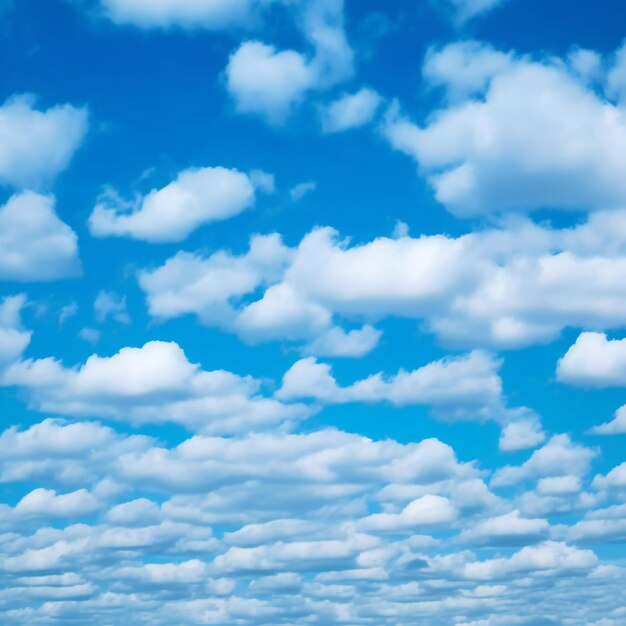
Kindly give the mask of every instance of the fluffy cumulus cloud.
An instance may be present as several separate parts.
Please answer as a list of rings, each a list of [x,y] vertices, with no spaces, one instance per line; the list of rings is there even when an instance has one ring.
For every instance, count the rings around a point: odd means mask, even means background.
[[[176,343],[152,341],[139,348],[124,348],[110,357],[91,356],[80,367],[68,368],[54,358],[17,360],[7,365],[1,380],[5,386],[17,386],[29,391],[33,408],[42,411],[65,415],[106,417],[138,423],[151,422],[175,422],[194,430],[210,432],[237,432],[249,429],[261,429],[306,417],[311,410],[298,403],[286,405],[262,395],[261,382],[250,377],[242,377],[222,370],[204,371],[196,364],[189,362],[183,351]]]
[[[86,109],[66,104],[53,106],[47,109],[39,109],[34,97],[26,95],[18,95],[10,98],[0,108],[0,185],[15,187],[40,188],[48,186],[60,172],[67,167],[74,153],[82,142],[87,131],[88,117]]]
[[[580,335],[575,342],[558,362],[556,374],[558,381],[572,385],[594,388],[621,387],[626,386],[626,341],[622,339],[609,340],[604,333],[585,332]],[[590,432],[599,435],[614,435],[626,433],[626,407],[622,406],[616,412],[614,417],[611,421],[600,424],[591,428]]]
[[[228,219],[242,212],[254,204],[255,196],[255,186],[248,176],[238,171],[219,167],[188,169],[180,173],[176,179],[161,189],[155,189],[131,203],[124,202],[118,195],[110,192],[103,196],[89,217],[90,232],[96,237],[123,236],[151,242],[174,242],[184,240],[192,231],[205,224]]]
[[[506,408],[502,390],[502,382],[497,373],[501,363],[488,354],[476,351],[470,354],[446,358],[432,362],[412,371],[402,370],[391,377],[378,373],[344,387],[339,386],[332,374],[330,366],[310,357],[297,362],[284,374],[282,386],[275,395],[281,399],[291,400],[309,398],[325,404],[362,403],[377,403],[386,402],[396,406],[423,405],[431,406],[437,415],[448,420],[474,420],[478,421],[495,420],[505,424],[527,413],[533,415],[530,411],[523,409],[511,410]],[[505,437],[508,443],[504,448],[509,450],[531,447],[541,442],[543,438],[535,426],[533,436],[513,435],[510,431],[515,423],[510,423]],[[527,426],[532,417],[527,417],[521,424]]]
[[[358,344],[359,349],[336,349],[333,355],[364,354],[376,345],[375,322],[392,316],[418,320],[446,344],[467,347],[519,348],[556,339],[564,328],[620,329],[626,327],[626,294],[621,276],[626,262],[626,214],[622,211],[597,212],[579,226],[558,229],[534,224],[522,217],[498,227],[454,237],[444,235],[385,237],[354,245],[330,228],[313,229],[294,249],[286,246],[278,235],[252,237],[249,251],[238,255],[222,250],[207,256],[180,252],[160,267],[140,272],[139,279],[153,317],[168,318],[195,313],[203,323],[234,332],[250,343],[278,339],[305,343],[307,353],[324,355],[329,342],[324,339],[331,332],[335,346]]]
[[[602,333],[585,332],[580,335],[576,341],[559,361],[557,367],[557,377],[560,381],[576,385],[598,387],[606,387],[615,386],[622,387],[626,385],[626,340],[608,340],[606,335]]]
[[[437,199],[457,216],[465,217],[497,212],[528,211],[547,208],[582,211],[622,208],[626,197],[626,186],[622,175],[626,162],[620,148],[626,137],[626,129],[620,107],[590,89],[578,69],[559,59],[540,60],[498,52],[486,44],[462,41],[430,53],[426,61],[425,78],[436,86],[441,86],[455,96],[420,125],[410,121],[395,108],[389,112],[384,132],[393,147],[412,156],[433,187]]]
[[[77,276],[81,270],[78,252],[77,236],[69,226],[59,219],[55,211],[55,201],[53,197],[41,195],[34,192],[22,192],[11,197],[0,209],[0,280],[35,281],[45,281]]]
[[[309,93],[326,89],[350,77],[353,71],[353,52],[348,43],[343,26],[343,0],[309,0],[295,5],[302,31],[311,49],[308,53],[290,49],[280,50],[273,45],[257,40],[246,41],[232,53],[225,71],[227,88],[234,101],[237,110],[243,113],[257,114],[274,124],[282,123],[291,112]]]

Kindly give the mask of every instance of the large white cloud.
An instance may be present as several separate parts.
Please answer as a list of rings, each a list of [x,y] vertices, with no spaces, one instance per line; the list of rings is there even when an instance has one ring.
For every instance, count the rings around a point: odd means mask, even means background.
[[[78,256],[77,236],[71,228],[59,219],[54,209],[55,202],[53,196],[45,196],[32,192],[23,192],[11,197],[6,204],[0,207],[0,280],[33,281],[45,281],[77,276],[82,269]]]
[[[110,194],[103,196],[89,217],[89,226],[92,234],[99,237],[114,236],[125,236],[152,242],[174,242],[183,240],[192,232],[202,225],[231,218],[253,205],[255,198],[255,191],[253,183],[248,176],[238,171],[221,167],[208,167],[181,171],[176,179],[161,189],[156,188],[127,207],[116,195]]]
[[[560,60],[535,61],[529,58],[502,55],[488,46],[471,43],[454,44],[428,56],[426,67],[426,78],[456,94],[465,92],[467,97],[439,109],[421,125],[416,125],[394,110],[388,115],[385,132],[392,146],[414,157],[434,188],[437,199],[456,215],[464,217],[496,212],[525,211],[548,208],[583,211],[622,208],[626,199],[626,184],[623,176],[626,160],[620,147],[626,139],[626,126],[621,109],[592,91],[577,73]]]
[[[344,387],[340,386],[332,375],[330,365],[317,362],[314,358],[301,359],[284,374],[283,383],[275,396],[288,400],[310,398],[329,404],[353,402],[369,403],[388,402],[396,406],[419,405],[431,405],[444,417],[451,419],[470,419],[479,421],[493,419],[506,421],[508,413],[504,405],[502,393],[502,382],[497,373],[501,363],[490,355],[482,352],[475,352],[468,354],[434,361],[412,371],[402,370],[392,377],[379,373]]]
[[[193,313],[203,322],[238,334],[248,341],[288,340],[308,343],[308,354],[324,354],[329,331],[346,339],[345,327],[390,317],[403,317],[422,321],[424,329],[434,333],[446,344],[467,347],[515,348],[554,340],[565,327],[601,330],[626,328],[626,290],[622,276],[626,262],[626,212],[595,212],[586,222],[573,228],[554,229],[519,218],[498,227],[454,237],[438,235],[376,239],[353,245],[331,228],[319,228],[306,235],[295,249],[286,247],[277,235],[253,237],[249,252],[238,256],[221,250],[207,258],[182,252],[158,268],[140,273],[140,283],[146,294],[151,314],[161,319]],[[374,333],[361,326],[362,350],[347,351],[356,356],[376,346]],[[217,280],[221,276],[230,276],[229,280]]]
[[[175,422],[194,430],[210,432],[235,432],[266,428],[306,417],[312,410],[300,404],[287,405],[264,396],[261,391],[261,382],[250,377],[242,377],[222,370],[202,371],[198,365],[190,363],[177,343],[152,341],[139,348],[124,348],[110,357],[90,356],[81,367],[67,368],[53,358],[17,361],[7,366],[1,380],[4,385],[23,387],[30,392],[32,406],[39,410],[65,415],[106,417],[139,423],[152,422]]]
[[[67,167],[74,153],[82,142],[87,130],[87,110],[66,104],[54,106],[45,110],[35,108],[36,103],[34,97],[19,95],[8,99],[0,108],[0,185],[7,185],[15,187],[40,188],[49,185],[59,173]]]

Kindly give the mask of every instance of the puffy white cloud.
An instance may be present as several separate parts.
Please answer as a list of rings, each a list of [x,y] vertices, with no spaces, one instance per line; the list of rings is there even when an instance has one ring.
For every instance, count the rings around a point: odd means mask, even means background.
[[[139,348],[124,348],[110,357],[92,356],[79,368],[65,368],[60,362],[50,358],[15,362],[6,368],[2,381],[4,385],[19,386],[30,391],[32,408],[64,415],[109,417],[138,423],[153,422],[175,422],[194,430],[213,432],[235,432],[266,427],[304,418],[312,412],[302,404],[286,405],[261,394],[261,383],[251,377],[242,377],[222,370],[202,371],[199,366],[188,361],[182,349],[175,343],[152,341]]]
[[[589,430],[592,434],[601,435],[611,435],[626,434],[626,404],[616,411],[614,419],[608,422],[593,427]]]
[[[537,419],[528,418],[518,420],[505,425],[501,433],[499,444],[500,449],[507,452],[511,452],[534,447],[538,445],[544,441],[545,435],[542,430],[541,425]]]
[[[598,454],[597,450],[573,443],[567,434],[554,435],[543,447],[533,452],[528,460],[519,466],[507,466],[500,469],[495,473],[491,482],[491,486],[505,486],[528,479],[561,476],[565,470],[573,475],[584,476],[589,470],[591,461]]]
[[[624,462],[610,470],[606,475],[597,475],[593,481],[593,486],[599,489],[606,490],[621,490],[626,489],[626,462]]]
[[[130,24],[143,28],[169,28],[175,26],[191,29],[200,28],[211,30],[219,30],[231,27],[248,25],[254,18],[254,14],[259,6],[265,3],[255,0],[101,0],[101,4],[107,15],[111,20],[119,24]]]
[[[107,513],[107,519],[112,523],[119,526],[144,526],[154,524],[161,521],[161,513],[157,504],[152,501],[145,498],[140,498],[117,505],[111,508]]]
[[[263,115],[272,123],[280,123],[287,117],[293,106],[302,101],[307,91],[314,87],[317,77],[315,71],[309,64],[305,56],[293,50],[277,51],[275,47],[258,41],[250,41],[245,43],[231,55],[226,71],[228,90],[235,99],[237,110],[243,113],[257,113]]]
[[[549,524],[545,519],[538,518],[532,519],[522,517],[519,511],[515,510],[506,514],[485,519],[460,534],[458,540],[461,544],[494,545],[523,545],[544,540],[548,534]]]
[[[94,495],[84,489],[64,494],[58,494],[53,490],[38,488],[25,495],[15,506],[15,513],[22,515],[35,515],[49,517],[73,518],[88,515],[95,512],[100,506]]]
[[[329,357],[360,357],[366,355],[376,347],[382,334],[381,332],[370,325],[364,325],[362,328],[346,331],[338,327],[333,327],[319,335],[309,344],[304,349],[305,353]]]
[[[295,249],[286,247],[277,235],[252,237],[250,252],[237,256],[223,250],[207,258],[181,252],[159,268],[140,273],[140,284],[146,293],[151,314],[164,319],[194,312],[203,322],[238,334],[248,341],[287,340],[305,342],[324,350],[316,340],[335,328],[342,328],[345,322],[371,324],[384,317],[404,317],[423,321],[422,329],[435,333],[445,344],[457,347],[494,347],[512,349],[554,340],[565,327],[605,330],[625,328],[626,289],[621,278],[626,264],[626,212],[598,212],[580,226],[558,229],[535,225],[525,219],[512,219],[502,226],[455,237],[438,235],[376,239],[353,246],[331,228],[319,228],[306,235]],[[305,352],[315,353],[315,348],[305,347]],[[265,290],[260,296],[255,291],[263,286]],[[374,345],[372,332],[367,343]]]
[[[139,436],[125,437],[119,435],[109,428],[90,422],[66,423],[60,420],[47,419],[22,431],[13,425],[0,434],[0,480],[4,483],[36,480],[41,484],[68,486],[85,485],[90,486],[107,475],[118,456],[133,451],[146,450],[152,443],[148,437]]]
[[[626,127],[621,110],[599,96],[560,60],[537,61],[524,57],[511,58],[479,44],[454,44],[428,57],[426,75],[453,93],[475,96],[443,107],[431,115],[424,126],[417,126],[395,111],[389,112],[385,132],[392,146],[414,157],[434,188],[437,199],[456,215],[463,217],[495,212],[524,211],[548,208],[583,211],[621,208],[626,200],[626,186],[622,174],[626,161],[619,147],[626,138]]]
[[[237,110],[243,113],[259,114],[272,124],[282,123],[294,107],[302,101],[309,92],[325,89],[350,77],[352,73],[353,53],[347,41],[343,27],[343,0],[310,0],[297,5],[303,14],[299,17],[304,35],[314,51],[312,55],[292,50],[277,50],[274,46],[258,41],[245,41],[231,56],[225,71],[227,88],[234,100]]]
[[[308,503],[332,503],[334,497],[360,494],[372,484],[388,483],[428,485],[454,478],[475,478],[475,471],[472,467],[458,462],[452,448],[435,439],[404,445],[391,441],[373,441],[364,437],[330,429],[306,434],[283,434],[261,433],[230,439],[196,436],[173,449],[157,448],[144,452],[132,453],[120,458],[119,475],[138,484],[151,485],[181,493],[211,493],[207,506],[208,519],[218,519],[225,514],[233,515],[229,507],[236,507],[236,514],[241,516],[245,509],[240,508],[248,498],[255,499],[254,484],[280,479],[294,485],[290,496],[279,489],[256,505],[266,507],[286,507],[288,511],[305,508]],[[236,499],[227,498],[216,488],[228,484],[237,485]],[[175,500],[163,508],[171,514],[184,502]],[[198,505],[194,515],[200,515],[201,505],[196,497],[189,501]],[[293,480],[303,483],[303,489],[298,489]],[[253,480],[250,492],[243,487]],[[220,466],[219,475],[210,469]]]
[[[353,402],[375,403],[388,402],[396,406],[419,405],[431,405],[445,419],[496,420],[506,422],[511,416],[510,411],[505,408],[502,392],[502,382],[498,374],[500,362],[489,354],[478,351],[456,357],[449,357],[429,363],[413,371],[400,370],[395,376],[387,376],[379,373],[345,387],[339,386],[333,376],[329,365],[321,363],[311,357],[298,361],[284,374],[282,386],[276,393],[277,398],[288,400],[308,398],[329,404]],[[517,448],[531,447],[542,440],[527,441]]]
[[[262,286],[279,278],[292,253],[277,235],[251,237],[249,253],[237,256],[222,251],[205,258],[193,254],[181,252],[156,269],[141,271],[138,282],[147,295],[150,314],[161,319],[195,312],[205,323],[214,324],[225,323],[232,315],[232,303]]]
[[[33,281],[45,281],[77,276],[82,271],[78,255],[77,236],[71,228],[59,219],[54,210],[55,201],[52,196],[46,196],[27,191],[13,196],[0,209],[0,280]]]
[[[380,532],[393,532],[404,531],[422,526],[448,525],[456,519],[457,513],[454,507],[447,498],[435,495],[426,495],[411,502],[399,513],[380,513],[371,515],[359,521],[358,526],[365,531]]]
[[[431,48],[426,55],[423,68],[423,76],[430,85],[444,88],[449,101],[457,102],[485,91],[493,77],[510,69],[513,62],[513,54],[498,51],[487,45],[477,41],[468,40],[446,45],[442,49]]]
[[[57,175],[67,167],[74,153],[82,142],[87,130],[87,110],[66,104],[52,107],[46,110],[35,109],[35,98],[25,95],[17,95],[7,100],[0,108],[0,184],[16,187],[39,188],[49,185]]]
[[[128,206],[115,195],[110,193],[102,197],[89,217],[89,226],[92,234],[99,237],[114,236],[125,236],[152,242],[180,242],[202,225],[231,218],[253,205],[255,198],[255,186],[248,176],[236,170],[219,167],[208,167],[181,171],[175,180],[161,189],[154,189]]]
[[[463,575],[469,578],[480,580],[490,580],[499,579],[533,570],[539,570],[548,574],[552,573],[557,574],[569,571],[588,571],[598,563],[598,559],[594,553],[588,550],[583,550],[560,542],[548,541],[536,546],[525,547],[508,558],[498,558],[467,563],[463,569]]]
[[[586,332],[579,335],[576,341],[559,361],[557,367],[557,378],[562,382],[583,386],[599,387],[622,386],[626,385],[626,340],[608,340],[606,334],[600,333]]]
[[[372,121],[382,102],[381,96],[376,92],[367,88],[363,88],[352,94],[346,94],[321,110],[321,118],[323,131],[327,133],[336,133],[363,126]]]

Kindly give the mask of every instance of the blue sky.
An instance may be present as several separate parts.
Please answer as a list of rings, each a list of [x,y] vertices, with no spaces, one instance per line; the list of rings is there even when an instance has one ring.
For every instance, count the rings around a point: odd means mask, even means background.
[[[615,626],[626,623],[623,589],[626,575],[626,334],[626,55],[623,2],[604,0],[601,11],[582,1],[498,0],[0,0],[0,394],[3,420],[0,436],[0,621],[4,624],[145,624],[529,626]]]

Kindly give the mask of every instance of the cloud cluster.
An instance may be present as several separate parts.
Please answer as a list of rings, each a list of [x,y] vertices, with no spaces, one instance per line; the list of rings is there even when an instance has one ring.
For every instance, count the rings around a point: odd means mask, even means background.
[[[403,317],[418,320],[445,344],[466,347],[518,348],[555,339],[564,328],[617,329],[625,327],[626,294],[621,276],[626,262],[626,213],[620,210],[596,213],[578,227],[555,229],[520,218],[496,227],[456,237],[438,235],[376,239],[352,245],[331,228],[319,228],[306,235],[295,248],[288,248],[277,234],[252,237],[249,251],[239,256],[222,250],[207,257],[181,252],[159,268],[143,270],[138,276],[152,316],[163,319],[194,313],[204,323],[230,331],[251,342],[274,340],[304,342],[307,353],[323,355],[331,332],[337,355],[359,356],[374,348],[378,340],[373,324],[387,317]]]
[[[299,403],[286,405],[263,395],[261,391],[261,382],[250,377],[242,377],[222,370],[204,371],[197,365],[189,362],[181,348],[174,342],[152,341],[139,348],[124,348],[110,357],[91,356],[80,367],[68,368],[54,358],[17,360],[6,365],[0,380],[4,386],[16,386],[29,391],[31,407],[39,411],[62,415],[103,417],[135,423],[151,423],[174,422],[195,431],[229,433],[263,429],[301,419],[310,414],[311,410]]]
[[[488,45],[470,41],[450,44],[429,54],[423,75],[433,86],[443,86],[450,97],[420,125],[411,122],[395,108],[389,111],[384,131],[391,145],[413,157],[433,188],[437,199],[456,216],[467,217],[493,213],[531,211],[545,208],[582,211],[621,209],[626,199],[626,187],[622,174],[626,163],[621,146],[626,138],[626,127],[620,107],[592,89],[580,74],[580,65],[570,66],[561,59],[538,60],[497,51]]]
[[[5,623],[42,623],[54,619],[92,619],[106,609],[111,624],[119,624],[130,611],[141,622],[187,624],[237,622],[251,626],[310,617],[332,624],[376,619],[379,624],[411,624],[417,614],[425,624],[464,623],[491,613],[504,625],[522,614],[539,624],[554,609],[554,590],[580,614],[577,626],[612,616],[619,620],[620,598],[605,591],[623,585],[624,573],[618,566],[604,566],[589,545],[601,537],[619,536],[619,506],[598,509],[567,526],[553,526],[545,518],[526,516],[487,487],[476,464],[459,462],[451,448],[434,439],[407,444],[327,430],[303,434],[265,433],[226,438],[198,435],[168,448],[147,437],[119,434],[97,423],[48,420],[25,429],[10,428],[0,435],[0,479],[15,484],[37,480],[41,487],[26,489],[15,505],[0,508],[0,525],[12,539],[1,543],[2,611]],[[565,479],[543,479],[536,490],[547,494],[572,492]],[[619,482],[611,475],[595,478],[590,488],[605,491]],[[588,482],[588,467],[580,465],[580,481]],[[43,519],[57,520],[54,526],[41,525]],[[539,461],[532,461],[534,476],[538,475]]]

